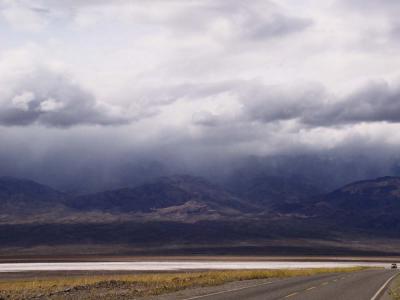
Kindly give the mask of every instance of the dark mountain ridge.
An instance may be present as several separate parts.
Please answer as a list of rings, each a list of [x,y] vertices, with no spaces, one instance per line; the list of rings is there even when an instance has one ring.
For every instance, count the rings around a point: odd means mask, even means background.
[[[215,210],[223,212],[231,212],[235,211],[239,213],[255,211],[255,208],[241,199],[227,192],[221,188],[208,182],[201,178],[184,175],[179,175],[168,177],[163,177],[150,183],[144,184],[134,188],[127,188],[102,192],[94,194],[85,195],[73,198],[67,202],[67,206],[76,209],[86,211],[95,210],[121,212],[149,212],[160,209],[176,206],[181,206],[187,204],[188,202],[200,204],[206,206],[211,210]]]
[[[280,213],[280,209],[286,205],[292,208],[292,213],[297,211],[310,216],[341,215],[357,215],[362,216],[400,213],[400,177],[381,177],[376,179],[359,181],[348,184],[329,193],[316,195],[319,190],[301,181],[297,182],[293,179],[264,176],[257,177],[252,180],[244,178],[245,183],[237,184],[236,193],[230,192],[201,178],[187,175],[174,175],[176,176],[162,177],[148,183],[132,188],[125,188],[78,196],[68,195],[30,180],[7,177],[0,177],[0,203],[1,213],[5,213],[9,210],[21,209],[34,212],[41,209],[51,209],[55,206],[62,206],[79,211],[108,211],[117,213],[126,212],[141,212],[146,213],[159,209],[180,206],[190,203],[198,203],[215,210],[229,210],[241,213],[253,213],[265,209],[273,212]]]
[[[337,240],[342,237],[349,239],[362,235],[369,238],[383,237],[400,238],[400,177],[386,177],[355,182],[329,193],[315,196],[304,197],[303,188],[287,191],[295,196],[279,201],[279,196],[264,206],[258,199],[251,201],[233,194],[201,178],[183,175],[160,178],[137,187],[120,189],[76,197],[59,192],[31,181],[12,178],[0,178],[0,244],[11,246],[24,245],[29,235],[29,246],[57,243],[57,244],[119,242],[145,245],[149,240],[168,243],[207,243],[207,237],[215,243],[222,239],[225,243],[240,243],[247,241],[254,243],[264,242],[273,239],[284,240],[289,238]],[[272,187],[274,191],[281,189],[290,189],[291,185],[283,179],[284,184],[275,188],[274,184],[281,182],[277,180],[272,183],[264,182],[269,177],[263,177],[260,182],[256,182],[251,186]],[[295,190],[300,190],[299,197],[294,194]],[[161,233],[164,239],[157,237]],[[103,239],[106,232],[107,240]]]
[[[286,177],[272,176],[264,173],[260,173],[249,175],[239,173],[234,176],[227,185],[228,189],[248,202],[272,211],[278,209],[283,206],[288,205],[295,204],[308,198],[322,193],[322,190],[304,179],[296,177]]]
[[[0,214],[13,212],[36,213],[39,211],[55,209],[57,207],[62,206],[67,197],[64,193],[55,190],[47,186],[25,179],[20,179],[9,177],[0,177]]]
[[[307,201],[301,204],[300,208],[296,207],[296,211],[326,224],[338,231],[353,231],[362,232],[372,236],[390,236],[395,237],[399,236],[400,228],[400,177],[391,177],[387,176],[371,180],[364,180],[351,183],[330,193],[311,198]]]
[[[332,214],[344,214],[371,215],[369,216],[384,214],[396,214],[400,212],[400,177],[393,177],[388,176],[370,180],[358,181],[347,185],[332,192],[313,199],[307,204],[307,208],[313,210],[314,213],[321,214],[329,213]]]

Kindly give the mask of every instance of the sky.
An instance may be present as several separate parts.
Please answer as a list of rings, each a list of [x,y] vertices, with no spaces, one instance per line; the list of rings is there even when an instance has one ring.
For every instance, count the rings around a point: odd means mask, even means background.
[[[400,144],[400,20],[400,2],[396,0],[256,0],[153,0],[143,1],[69,0],[0,0],[0,174],[39,178],[56,182],[86,174],[95,174],[104,181],[113,181],[114,167],[139,177],[142,167],[156,174],[161,168],[158,163],[174,165],[177,170],[202,166],[206,161],[223,163],[245,156],[269,156],[305,152],[316,153],[338,149],[371,149],[375,152],[397,151]]]

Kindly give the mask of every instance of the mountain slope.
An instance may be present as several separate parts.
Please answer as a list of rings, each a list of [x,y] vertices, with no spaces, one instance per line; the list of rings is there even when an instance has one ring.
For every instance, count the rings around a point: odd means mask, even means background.
[[[285,198],[290,207],[284,213],[280,207],[269,207],[269,211],[264,213],[262,208],[250,205],[240,198],[200,178],[188,176],[173,176],[164,178],[133,188],[128,188],[68,198],[63,194],[50,188],[31,181],[9,178],[0,178],[0,250],[5,247],[33,247],[47,245],[60,246],[85,245],[89,248],[94,245],[106,244],[111,249],[118,243],[146,249],[153,247],[194,244],[220,246],[223,242],[229,247],[246,243],[253,245],[263,245],[274,239],[283,247],[288,239],[293,239],[293,243],[303,243],[308,240],[320,240],[322,244],[332,241],[349,241],[358,247],[360,238],[376,240],[388,237],[398,239],[400,235],[400,177],[387,177],[352,183],[327,194],[308,198]],[[286,188],[291,191],[291,184]]]
[[[314,217],[332,224],[339,230],[343,231],[355,229],[360,229],[371,234],[376,231],[383,235],[390,234],[398,234],[400,227],[400,177],[382,177],[373,180],[369,180],[354,182],[323,196],[317,197],[304,204],[301,210],[303,214]]]
[[[146,184],[133,188],[127,188],[86,195],[77,197],[68,202],[68,206],[75,209],[87,211],[94,210],[118,212],[141,212],[148,213],[156,210],[165,209],[169,207],[188,209],[188,205],[201,207],[204,213],[204,207],[209,211],[216,211],[228,213],[237,212],[235,213],[252,211],[254,208],[237,197],[230,194],[219,187],[211,184],[200,178],[184,175],[180,176],[163,177],[151,183]]]
[[[0,177],[0,214],[21,213],[35,213],[42,211],[51,210],[61,206],[66,197],[63,193],[57,191],[47,186],[28,180],[9,177]]]
[[[371,180],[361,181],[349,184],[343,187],[314,200],[313,203],[313,212],[319,214],[336,214],[340,213],[345,215],[352,214],[364,215],[397,214],[400,212],[400,177],[384,177]]]
[[[269,209],[272,211],[285,209],[286,206],[292,206],[311,196],[317,195],[321,193],[321,190],[303,179],[299,178],[272,176],[264,174],[258,174],[251,176],[243,174],[238,174],[232,178],[228,186],[233,192],[250,203]]]

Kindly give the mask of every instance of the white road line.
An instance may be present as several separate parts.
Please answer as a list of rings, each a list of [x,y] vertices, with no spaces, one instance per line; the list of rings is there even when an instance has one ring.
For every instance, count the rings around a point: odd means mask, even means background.
[[[274,282],[272,281],[270,282],[264,283],[250,286],[246,287],[238,288],[224,291],[212,293],[204,295],[191,297],[192,298],[186,298],[182,300],[187,300],[198,299],[207,297],[221,294],[226,293],[242,290],[255,287],[272,284]]]
[[[381,287],[375,294],[371,299],[372,300],[377,300],[380,294],[386,287],[390,282],[392,279],[398,275],[398,273],[396,273],[396,274],[389,278]]]
[[[315,285],[314,287],[310,287],[305,290],[307,291],[312,290],[316,288]]]
[[[294,296],[298,294],[298,292],[293,292],[295,293],[290,294],[284,297],[287,298]]]

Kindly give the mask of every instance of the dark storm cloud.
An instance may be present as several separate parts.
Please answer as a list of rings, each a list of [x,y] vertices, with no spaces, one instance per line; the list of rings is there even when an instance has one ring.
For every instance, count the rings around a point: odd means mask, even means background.
[[[251,84],[247,86],[245,85],[239,92],[241,101],[243,102],[245,114],[254,119],[267,123],[300,118],[307,115],[321,108],[320,102],[325,98],[324,91],[319,87],[308,87],[304,90],[282,89],[282,87],[276,86],[267,86],[260,84]]]
[[[335,125],[356,123],[363,122],[381,122],[400,123],[400,87],[392,87],[385,83],[374,83],[356,92],[338,103],[322,107],[321,113],[310,118],[303,118],[305,122],[326,125]]]
[[[24,77],[20,81],[7,95],[3,95],[0,101],[2,104],[0,108],[0,124],[4,126],[20,126],[29,125],[34,123],[48,126],[61,127],[68,127],[83,124],[110,125],[127,123],[131,120],[126,116],[115,111],[115,107],[98,103],[92,94],[84,89],[64,75],[55,73],[50,70],[39,69],[34,72]]]
[[[392,87],[386,83],[372,83],[342,99],[328,99],[333,97],[328,95],[321,87],[310,87],[299,90],[290,90],[258,85],[245,89],[245,92],[242,91],[241,99],[244,105],[244,111],[246,116],[250,119],[268,123],[287,120],[297,120],[299,123],[310,126],[337,126],[367,122],[379,122],[400,123],[400,87]]]

